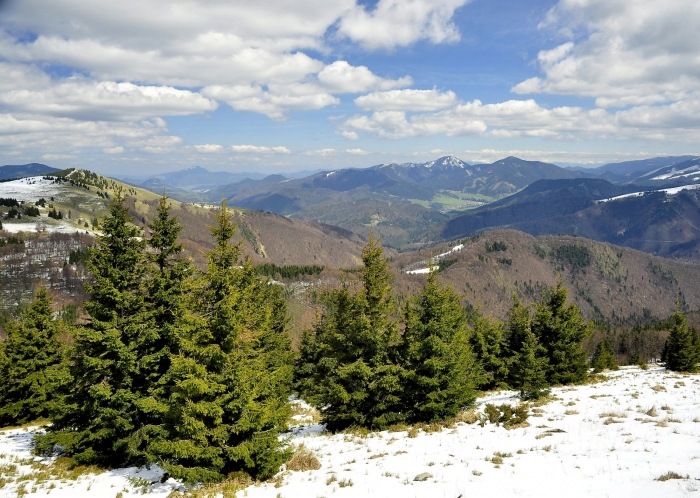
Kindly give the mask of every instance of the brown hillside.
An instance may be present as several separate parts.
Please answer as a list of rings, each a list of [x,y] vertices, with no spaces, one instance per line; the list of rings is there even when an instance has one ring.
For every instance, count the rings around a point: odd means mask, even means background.
[[[569,295],[588,318],[617,323],[630,318],[665,318],[675,310],[677,296],[688,310],[700,309],[700,265],[657,257],[632,249],[569,235],[535,237],[521,232],[508,230],[495,230],[464,240],[464,249],[442,259],[457,261],[440,273],[441,280],[452,283],[456,291],[463,293],[465,301],[489,314],[503,318],[515,294],[529,302],[539,299],[543,289],[555,284],[560,275],[569,291]],[[397,270],[423,266],[415,263],[446,251],[458,243],[454,242],[421,251],[403,254],[393,258],[393,265]],[[413,293],[421,287],[426,276],[401,273],[395,279],[397,291]]]
[[[238,227],[237,239],[244,239],[243,251],[257,263],[271,262],[280,265],[320,265],[334,268],[341,267],[351,267],[360,264],[360,255],[364,242],[362,238],[348,230],[319,223],[294,220],[270,213],[230,208]],[[214,224],[218,208],[207,207],[173,201],[172,214],[176,215],[184,228],[181,234],[181,240],[198,265],[205,264],[204,254],[214,245],[209,228]],[[142,225],[154,215],[157,204],[157,200],[141,201],[135,203],[133,199],[127,199],[128,204],[138,223]]]

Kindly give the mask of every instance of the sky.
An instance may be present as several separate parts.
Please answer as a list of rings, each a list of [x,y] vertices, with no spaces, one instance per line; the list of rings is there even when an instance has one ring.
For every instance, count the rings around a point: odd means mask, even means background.
[[[145,176],[199,165],[213,171],[278,173],[430,160],[452,154],[468,162],[491,162],[510,155],[560,164],[596,165],[655,156],[700,154],[700,3],[696,0],[351,0],[257,0],[119,0],[0,0],[0,164],[42,163],[56,167],[81,167],[105,174]]]

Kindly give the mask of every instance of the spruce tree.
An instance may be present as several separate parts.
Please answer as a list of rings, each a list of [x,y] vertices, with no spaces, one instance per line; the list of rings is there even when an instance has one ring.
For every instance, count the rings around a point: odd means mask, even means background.
[[[535,315],[532,325],[532,329],[541,345],[545,348],[549,365],[547,375],[547,381],[551,384],[569,384],[583,381],[587,374],[587,358],[582,346],[584,340],[589,334],[590,329],[579,308],[573,303],[566,305],[568,293],[559,281],[556,286],[549,289],[549,296],[543,295],[541,301],[535,304]]]
[[[46,435],[37,438],[37,451],[48,454],[57,445],[77,463],[110,466],[138,465],[145,463],[145,456],[138,448],[134,436],[142,425],[136,403],[139,397],[134,381],[137,376],[139,359],[135,344],[149,327],[144,310],[144,280],[148,266],[145,257],[145,244],[141,237],[141,230],[133,224],[122,190],[115,193],[109,212],[101,226],[103,233],[97,240],[96,247],[90,248],[87,265],[93,280],[85,286],[91,297],[83,306],[91,319],[90,323],[76,331],[74,344],[70,353],[72,385],[65,398],[65,406],[53,418],[53,423]]]
[[[233,472],[244,472],[262,480],[275,474],[287,455],[278,436],[284,428],[290,411],[288,398],[291,388],[291,352],[289,342],[285,335],[285,305],[279,290],[257,276],[249,260],[240,262],[240,244],[230,244],[236,230],[224,201],[216,226],[211,229],[217,246],[208,254],[209,263],[206,272],[197,279],[193,288],[192,313],[185,317],[179,329],[180,352],[172,357],[166,383],[171,386],[167,412],[161,430],[162,438],[151,443],[149,453],[155,456],[170,475],[190,483],[218,481]]]
[[[619,368],[615,360],[615,357],[611,350],[607,340],[603,340],[598,343],[592,356],[591,365],[596,373],[606,370],[618,370]]]
[[[521,399],[537,399],[548,392],[548,386],[546,378],[547,364],[546,351],[538,342],[536,337],[531,328],[531,318],[529,310],[521,301],[516,299],[509,311],[507,324],[508,334],[507,340],[509,383],[513,388],[519,390]]]
[[[363,266],[360,279],[361,288],[353,294],[346,281],[340,290],[330,291],[324,299],[325,310],[312,331],[304,335],[301,353],[297,363],[297,384],[303,396],[313,401],[320,409],[327,429],[334,431],[356,426],[381,429],[406,417],[401,411],[402,369],[398,364],[397,351],[400,340],[397,325],[390,317],[394,307],[388,262],[377,239],[371,234],[362,254]]]
[[[53,319],[52,302],[45,288],[40,286],[33,301],[21,314],[21,319],[8,327],[8,339],[2,343],[3,353],[0,360],[0,426],[17,425],[48,417],[50,413],[56,411],[60,389],[68,383],[69,378],[59,335],[63,330],[62,323]]]
[[[685,315],[678,308],[673,316],[673,327],[667,341],[665,349],[665,355],[666,365],[669,370],[684,372],[696,372],[698,369],[698,363],[700,360],[700,352],[697,335],[693,329],[688,326]]]
[[[138,396],[137,405],[140,412],[139,418],[142,429],[139,433],[140,448],[145,450],[152,439],[162,437],[160,427],[168,408],[167,402],[172,386],[168,385],[168,378],[166,374],[170,367],[172,356],[179,354],[179,337],[178,332],[184,321],[187,310],[186,298],[189,292],[193,269],[189,260],[184,257],[182,244],[177,243],[178,236],[182,229],[176,217],[170,216],[171,206],[165,193],[159,201],[155,216],[148,225],[149,230],[147,259],[150,263],[146,288],[144,305],[148,326],[138,338],[135,345],[138,361],[138,367],[134,379],[134,386]]]
[[[478,311],[473,321],[473,330],[469,340],[476,357],[483,367],[484,373],[481,383],[479,387],[485,390],[496,388],[505,387],[508,374],[507,364],[504,359],[504,351],[502,350],[504,343],[504,336],[503,323],[496,319],[493,319],[482,314]]]
[[[440,286],[437,277],[437,271],[431,271],[422,293],[407,304],[404,316],[405,326],[402,344],[406,383],[403,389],[403,407],[410,422],[443,420],[456,415],[460,410],[473,404],[476,398],[476,386],[480,383],[481,371],[469,344],[465,312],[459,301],[459,297],[450,286]]]

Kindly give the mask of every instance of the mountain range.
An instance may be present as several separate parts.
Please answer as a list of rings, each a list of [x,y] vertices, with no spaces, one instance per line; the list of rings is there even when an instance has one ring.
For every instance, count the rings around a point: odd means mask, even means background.
[[[54,168],[40,163],[29,163],[31,164],[19,165],[10,165],[0,166],[0,181],[16,179],[32,176],[51,174],[60,171],[58,168]]]

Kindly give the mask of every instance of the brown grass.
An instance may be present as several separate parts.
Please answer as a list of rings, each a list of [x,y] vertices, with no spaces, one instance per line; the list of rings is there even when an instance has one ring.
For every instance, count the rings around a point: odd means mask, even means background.
[[[287,470],[294,471],[302,471],[317,470],[321,468],[321,464],[315,453],[307,448],[302,443],[295,452],[286,465]]]

